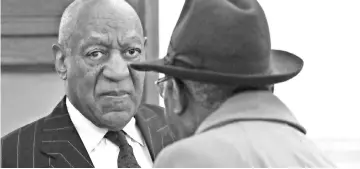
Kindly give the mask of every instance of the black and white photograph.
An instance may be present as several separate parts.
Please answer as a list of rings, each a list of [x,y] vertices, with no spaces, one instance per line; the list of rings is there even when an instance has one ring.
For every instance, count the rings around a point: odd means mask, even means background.
[[[1,0],[1,49],[1,111],[0,115],[1,127],[1,168],[360,168],[360,44],[360,1],[313,0],[309,1],[291,0]]]

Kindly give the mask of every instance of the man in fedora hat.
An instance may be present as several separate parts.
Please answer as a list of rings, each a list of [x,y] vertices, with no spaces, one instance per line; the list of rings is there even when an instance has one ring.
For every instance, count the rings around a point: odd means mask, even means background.
[[[265,14],[256,0],[187,0],[173,33],[166,57],[160,60],[136,63],[131,64],[132,68],[142,71],[154,71],[164,73],[165,77],[157,81],[165,101],[167,121],[175,134],[180,140],[162,150],[155,162],[155,167],[299,167],[335,167],[305,135],[306,131],[298,122],[289,109],[272,93],[271,89],[274,84],[286,81],[297,75],[302,68],[303,62],[300,58],[288,52],[277,50],[271,50],[269,30]]]

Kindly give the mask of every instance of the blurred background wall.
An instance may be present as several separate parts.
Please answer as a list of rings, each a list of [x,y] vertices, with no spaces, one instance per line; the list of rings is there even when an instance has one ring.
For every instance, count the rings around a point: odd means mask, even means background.
[[[291,81],[276,85],[274,93],[287,104],[294,113],[300,122],[308,131],[308,136],[314,140],[340,167],[360,167],[360,135],[358,131],[360,127],[360,108],[357,104],[360,99],[359,64],[360,24],[359,20],[360,14],[360,1],[352,0],[345,1],[325,0],[304,1],[272,0],[259,0],[266,14],[269,23],[272,40],[272,48],[286,50],[296,54],[305,60],[305,65],[303,71]],[[1,128],[1,136],[21,126],[48,114],[63,96],[63,83],[54,72],[53,65],[53,58],[50,45],[56,41],[59,19],[63,10],[72,0],[1,0]],[[128,0],[137,11],[143,23],[145,32],[148,38],[147,55],[148,59],[165,56],[171,34],[181,10],[184,0]],[[144,101],[150,103],[163,105],[155,89],[154,82],[158,75],[154,73],[147,73]]]
[[[53,58],[51,50],[51,45],[56,42],[59,22],[61,14],[65,8],[71,1],[67,0],[1,0],[1,97],[1,136],[23,125],[33,121],[50,113],[51,111],[63,95],[63,83],[56,74],[53,68]]]

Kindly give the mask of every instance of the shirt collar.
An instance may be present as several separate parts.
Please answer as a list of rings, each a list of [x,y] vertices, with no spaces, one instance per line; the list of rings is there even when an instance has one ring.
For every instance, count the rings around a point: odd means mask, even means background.
[[[94,150],[96,147],[104,137],[105,135],[108,131],[108,129],[104,128],[100,128],[95,125],[80,113],[73,105],[67,97],[66,99],[66,103],[67,109],[69,113],[70,118],[76,129],[88,153]],[[136,126],[135,118],[132,118],[128,124],[123,129],[132,140],[143,146],[144,146],[144,143],[139,131]]]
[[[145,145],[142,137],[140,136],[142,136],[138,128],[137,129],[135,118],[132,118],[128,123],[123,129],[126,133],[132,140],[136,142],[142,146],[144,146]]]

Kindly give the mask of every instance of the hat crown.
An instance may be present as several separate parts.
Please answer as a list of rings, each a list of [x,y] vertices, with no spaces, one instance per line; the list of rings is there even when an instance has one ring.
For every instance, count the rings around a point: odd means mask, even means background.
[[[175,61],[180,61],[196,69],[202,69],[224,73],[245,74],[266,74],[269,70],[269,62],[271,47],[268,24],[264,12],[259,4],[256,0],[186,0],[180,17],[173,32],[168,50],[168,57]]]

